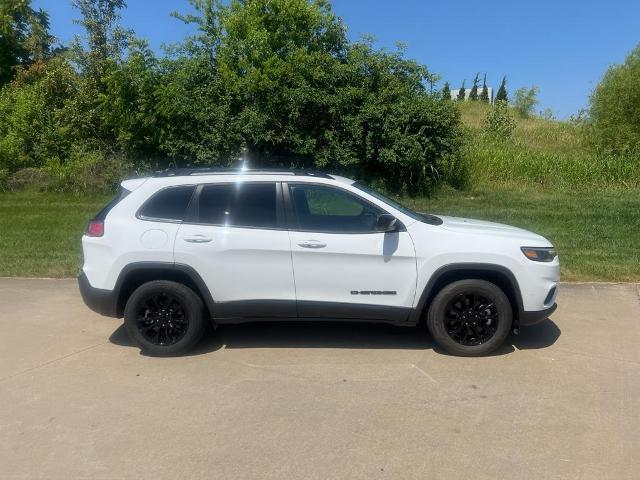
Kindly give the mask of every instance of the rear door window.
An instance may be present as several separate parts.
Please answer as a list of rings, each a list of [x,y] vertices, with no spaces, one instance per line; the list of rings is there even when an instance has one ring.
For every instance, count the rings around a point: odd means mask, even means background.
[[[158,192],[149,199],[139,211],[138,216],[143,219],[165,221],[183,221],[194,191],[196,186],[177,186],[164,189]]]
[[[199,197],[199,223],[229,226],[259,228],[277,228],[276,183],[240,183],[208,185],[203,187]]]

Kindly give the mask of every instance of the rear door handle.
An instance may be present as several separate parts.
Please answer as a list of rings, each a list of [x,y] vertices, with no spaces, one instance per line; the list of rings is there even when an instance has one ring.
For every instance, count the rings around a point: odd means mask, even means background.
[[[191,243],[206,243],[210,242],[214,239],[205,235],[200,234],[197,234],[193,235],[186,235],[183,237],[184,241]]]
[[[309,240],[298,243],[299,246],[304,248],[315,249],[325,248],[327,244],[314,240]]]

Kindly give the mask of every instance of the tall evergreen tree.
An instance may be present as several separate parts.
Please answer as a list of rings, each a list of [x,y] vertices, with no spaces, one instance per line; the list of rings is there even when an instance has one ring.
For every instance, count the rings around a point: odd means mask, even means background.
[[[489,103],[488,88],[487,89],[486,78],[486,72],[484,75],[483,81],[483,85],[481,93],[479,98],[480,100],[481,101],[485,103]]]
[[[450,100],[451,98],[451,94],[449,82],[445,82],[441,95],[443,100]]]
[[[478,91],[479,73],[477,73],[473,81],[473,85],[469,96],[469,100],[473,101],[477,101],[478,99]]]
[[[465,99],[465,88],[466,78],[463,82],[461,87],[458,92],[457,99],[459,101],[464,101]]]
[[[508,102],[508,94],[506,88],[506,76],[504,76],[495,98],[495,102],[501,101]]]

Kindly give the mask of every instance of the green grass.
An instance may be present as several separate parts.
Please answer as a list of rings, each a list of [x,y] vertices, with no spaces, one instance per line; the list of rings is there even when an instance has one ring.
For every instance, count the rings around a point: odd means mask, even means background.
[[[561,260],[563,281],[640,281],[640,191],[606,192],[543,191],[532,189],[515,190],[494,187],[489,189],[466,192],[443,190],[433,198],[414,199],[407,202],[417,210],[446,215],[463,216],[505,223],[531,230],[550,239],[558,249]]]
[[[0,276],[25,276],[64,277],[77,275],[81,262],[81,251],[80,238],[88,220],[108,201],[108,197],[82,197],[60,194],[23,192],[0,194]]]
[[[560,251],[564,281],[640,281],[640,190],[583,192],[533,189],[518,189],[495,186],[467,192],[443,189],[435,197],[414,199],[408,202],[421,211],[478,218],[502,222],[533,230],[551,239]],[[71,195],[32,193],[0,194],[0,276],[28,276],[61,277],[74,276],[78,273],[81,261],[80,237],[88,219],[106,203],[108,197],[80,197]]]
[[[640,190],[640,155],[621,155],[599,152],[589,142],[588,134],[578,126],[568,122],[562,122],[534,117],[525,119],[512,112],[517,125],[511,138],[498,142],[489,140],[483,133],[483,122],[491,106],[476,102],[466,102],[460,105],[463,123],[467,128],[467,140],[465,151],[472,186],[481,189],[499,186],[515,190],[532,187],[562,191],[567,189],[589,191],[597,190],[616,191]]]

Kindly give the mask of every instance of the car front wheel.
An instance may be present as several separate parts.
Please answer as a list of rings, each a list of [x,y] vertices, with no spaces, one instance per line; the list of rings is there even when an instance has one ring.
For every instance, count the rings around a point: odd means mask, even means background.
[[[450,354],[462,356],[481,356],[490,353],[503,344],[511,330],[513,319],[512,309],[509,299],[497,285],[484,280],[471,279],[454,282],[444,287],[436,296],[430,306],[427,317],[427,327],[436,343]]]
[[[189,288],[182,284],[169,281],[160,280],[146,283],[137,288],[127,301],[124,314],[126,330],[131,338],[140,348],[144,352],[153,355],[174,355],[186,352],[194,346],[200,339],[206,328],[204,304],[199,296]]]

